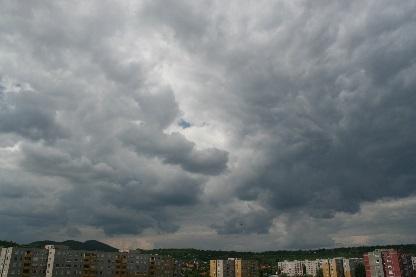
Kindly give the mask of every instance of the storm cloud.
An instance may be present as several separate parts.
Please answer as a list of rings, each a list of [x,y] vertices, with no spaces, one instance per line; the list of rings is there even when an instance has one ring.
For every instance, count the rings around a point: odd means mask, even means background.
[[[4,1],[0,4],[0,212],[1,238],[22,241],[40,239],[100,239],[122,247],[187,247],[244,249],[301,248],[356,244],[416,242],[409,219],[415,214],[416,150],[416,34],[416,4],[412,1],[306,1],[193,1],[176,0],[172,1],[148,1],[32,2]],[[391,223],[382,221],[380,214],[400,213]]]

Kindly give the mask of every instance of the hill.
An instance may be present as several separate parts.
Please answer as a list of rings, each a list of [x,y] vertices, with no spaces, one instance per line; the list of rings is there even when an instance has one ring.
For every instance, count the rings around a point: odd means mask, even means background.
[[[248,252],[226,251],[207,250],[189,249],[160,249],[146,250],[138,249],[143,253],[147,253],[163,255],[169,255],[177,259],[186,260],[193,260],[208,261],[211,259],[225,259],[229,257],[238,257],[250,259],[255,259],[265,263],[275,263],[276,261],[289,260],[296,260],[325,258],[342,257],[350,258],[353,257],[362,257],[365,252],[369,252],[379,248],[394,248],[413,255],[416,255],[416,244],[409,244],[405,245],[394,245],[372,246],[351,247],[327,249],[303,250],[284,250],[260,252]]]
[[[0,247],[8,247],[17,246],[35,248],[42,248],[46,245],[50,244],[59,245],[64,245],[68,247],[73,250],[79,250],[96,251],[111,252],[118,251],[118,249],[104,243],[94,240],[88,240],[84,242],[81,242],[73,240],[68,240],[61,242],[52,241],[48,240],[38,241],[32,242],[28,244],[18,244],[14,242],[0,241]]]
[[[0,247],[9,247],[18,246],[18,244],[12,241],[6,241],[0,240]]]
[[[70,249],[75,250],[99,251],[107,252],[111,252],[118,251],[118,249],[104,243],[94,240],[88,240],[84,242],[81,242],[73,240],[68,240],[61,242],[51,241],[45,240],[47,241],[36,241],[26,245],[25,246],[29,247],[42,248],[46,245],[51,244],[68,246]]]
[[[362,257],[363,253],[372,251],[378,248],[394,248],[416,256],[416,244],[406,244],[402,245],[387,245],[371,246],[349,247],[340,248],[305,250],[283,250],[259,252],[243,252],[233,251],[189,249],[154,249],[150,250],[136,249],[143,253],[164,255],[168,255],[180,260],[195,260],[207,262],[211,259],[225,259],[229,257],[239,257],[249,259],[255,259],[261,262],[271,264],[283,260],[295,260],[340,257]],[[43,241],[36,241],[28,244],[20,245],[11,241],[0,241],[0,247],[8,247],[15,246],[41,248],[48,244],[65,245],[74,250],[100,251],[109,252],[119,251],[118,249],[104,243],[94,240],[89,240],[82,242],[72,240],[68,240],[61,242],[47,240]]]

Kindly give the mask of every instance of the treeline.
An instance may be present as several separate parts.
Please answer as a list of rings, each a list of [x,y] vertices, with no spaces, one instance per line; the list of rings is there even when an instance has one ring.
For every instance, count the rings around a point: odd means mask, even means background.
[[[6,241],[0,240],[0,247],[9,247],[18,246],[18,244],[12,241]]]
[[[266,263],[287,260],[303,260],[307,259],[312,260],[322,258],[345,257],[345,258],[360,257],[365,253],[378,248],[394,248],[413,255],[416,255],[416,244],[407,244],[405,245],[391,245],[373,246],[351,247],[326,249],[304,250],[284,250],[260,252],[245,252],[231,251],[209,250],[187,249],[164,249],[140,250],[144,253],[147,253],[165,255],[170,255],[176,259],[185,260],[193,260],[208,261],[211,259],[225,259],[229,257],[238,257],[248,259],[254,259]]]
[[[118,249],[104,243],[94,240],[88,240],[84,242],[81,242],[73,240],[69,240],[61,242],[46,240],[44,241],[37,241],[26,244],[18,244],[14,242],[10,241],[11,242],[5,241],[0,241],[0,247],[9,247],[16,246],[28,248],[44,248],[45,245],[53,244],[54,245],[64,245],[68,247],[73,250],[99,251],[108,252],[114,252],[118,251]]]
[[[407,244],[403,245],[387,245],[373,246],[351,247],[324,249],[304,250],[283,250],[259,252],[244,252],[234,251],[212,250],[201,250],[189,248],[185,249],[157,249],[147,250],[137,249],[143,253],[164,255],[168,255],[178,260],[189,261],[193,260],[206,262],[212,259],[226,259],[230,257],[237,257],[247,259],[254,259],[266,264],[273,264],[278,261],[289,260],[303,260],[307,259],[311,260],[321,258],[344,257],[348,258],[355,257],[362,257],[363,253],[372,251],[378,248],[392,248],[397,249],[409,254],[416,256],[416,244]],[[38,241],[27,244],[18,244],[12,241],[6,241],[0,240],[0,247],[8,247],[15,246],[28,247],[43,248],[45,244],[57,244],[66,245],[75,250],[117,251],[117,249],[101,242],[93,240],[81,242],[70,240],[62,242],[48,241]]]

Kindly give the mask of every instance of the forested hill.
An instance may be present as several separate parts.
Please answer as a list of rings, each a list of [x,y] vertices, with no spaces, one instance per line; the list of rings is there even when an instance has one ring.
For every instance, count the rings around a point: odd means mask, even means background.
[[[260,252],[243,252],[231,251],[209,250],[187,249],[160,249],[146,250],[138,249],[143,253],[165,255],[169,255],[176,259],[185,260],[192,260],[207,261],[211,259],[225,259],[229,257],[239,257],[249,259],[254,259],[268,263],[283,260],[296,260],[338,257],[362,257],[363,253],[371,251],[378,248],[394,248],[416,256],[416,244],[407,244],[405,245],[390,245],[374,246],[352,247],[326,249],[304,250],[283,250]],[[118,250],[110,245],[94,240],[82,242],[71,240],[61,242],[49,241],[38,241],[27,244],[20,245],[14,242],[0,240],[0,247],[7,247],[16,246],[42,248],[48,244],[52,244],[65,245],[74,250],[104,251],[109,252]]]
[[[0,241],[0,247],[5,247],[16,246],[32,248],[42,248],[46,245],[50,244],[59,245],[64,245],[68,247],[73,250],[79,250],[98,251],[111,252],[118,251],[118,249],[104,243],[94,240],[88,240],[84,242],[81,242],[73,240],[69,240],[60,242],[45,240],[46,241],[36,241],[31,243],[25,244],[19,244],[12,242]]]
[[[9,247],[18,246],[18,244],[12,241],[6,241],[0,240],[0,247]]]
[[[169,255],[177,259],[186,260],[193,260],[191,259],[207,261],[211,259],[224,259],[230,257],[238,257],[250,259],[254,259],[266,262],[285,260],[296,260],[325,258],[338,257],[362,257],[363,253],[371,251],[378,248],[390,248],[399,249],[409,254],[416,255],[416,244],[408,244],[406,245],[392,245],[374,246],[352,247],[326,249],[304,250],[284,250],[260,252],[247,252],[225,251],[204,250],[192,249],[164,249],[140,250],[144,253],[150,253],[164,255]]]

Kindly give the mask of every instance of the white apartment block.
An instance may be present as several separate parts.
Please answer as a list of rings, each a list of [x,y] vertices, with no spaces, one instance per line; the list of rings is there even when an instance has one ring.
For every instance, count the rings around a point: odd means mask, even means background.
[[[412,256],[414,257],[411,257],[413,270],[415,270],[416,272],[416,257]]]
[[[286,260],[282,262],[278,262],[278,268],[281,274],[284,274],[288,276],[300,276],[304,275],[303,268],[303,263],[304,262],[295,260],[296,261],[286,261]]]
[[[316,276],[318,271],[320,267],[320,261],[318,260],[304,260],[302,262],[305,267],[305,274],[311,276]]]

